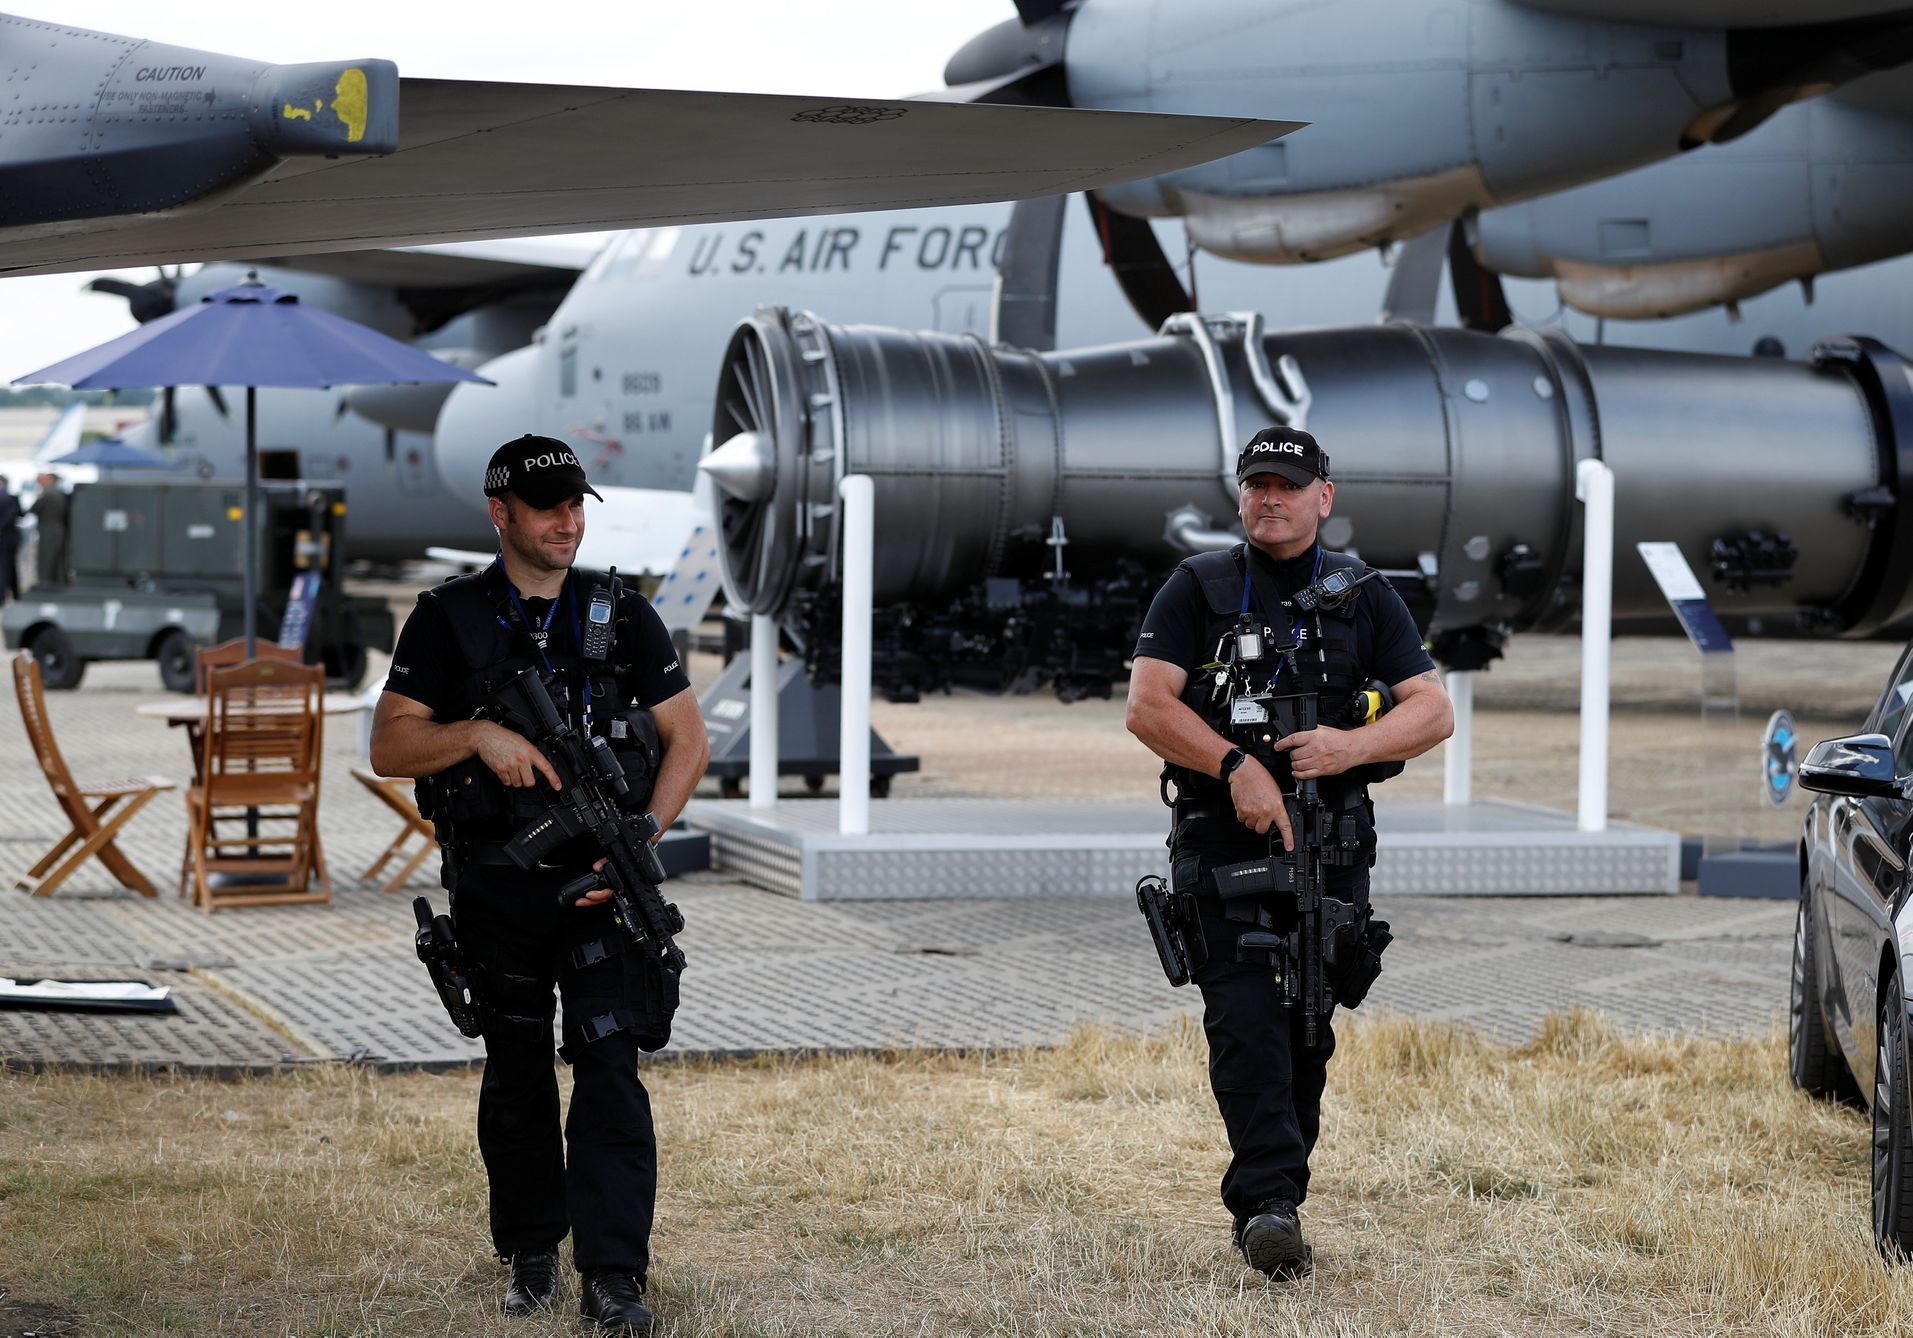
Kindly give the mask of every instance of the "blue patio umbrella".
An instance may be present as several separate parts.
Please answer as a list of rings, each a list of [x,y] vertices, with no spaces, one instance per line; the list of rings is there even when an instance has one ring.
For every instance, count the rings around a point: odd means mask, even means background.
[[[118,338],[16,380],[15,384],[58,383],[77,389],[191,385],[246,387],[246,522],[243,529],[244,624],[248,655],[253,652],[256,635],[255,518],[257,514],[256,388],[263,386],[321,389],[339,385],[434,383],[453,381],[492,383],[409,345],[321,309],[303,306],[295,294],[250,281],[206,296],[201,302],[152,321]]]
[[[170,471],[177,468],[176,463],[164,456],[113,437],[94,439],[69,453],[45,462],[57,465],[92,465],[104,470]]]

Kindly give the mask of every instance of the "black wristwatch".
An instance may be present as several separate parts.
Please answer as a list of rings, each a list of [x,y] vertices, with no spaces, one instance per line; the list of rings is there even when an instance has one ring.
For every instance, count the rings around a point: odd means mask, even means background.
[[[1219,771],[1219,778],[1226,781],[1230,778],[1232,774],[1247,758],[1247,752],[1239,746],[1232,749],[1221,761]]]

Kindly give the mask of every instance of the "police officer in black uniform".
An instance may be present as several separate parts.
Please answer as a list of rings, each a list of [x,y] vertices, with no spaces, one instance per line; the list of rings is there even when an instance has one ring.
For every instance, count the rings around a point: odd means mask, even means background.
[[[454,579],[424,593],[402,631],[373,724],[372,763],[382,774],[430,778],[421,788],[441,841],[459,951],[480,992],[486,1060],[478,1109],[478,1140],[489,1178],[492,1242],[512,1269],[503,1309],[517,1315],[547,1307],[555,1294],[558,1243],[571,1232],[585,1316],[609,1331],[645,1331],[652,1320],[643,1298],[656,1187],[656,1149],[648,1097],[636,1071],[639,1053],[664,1044],[670,1020],[654,961],[626,947],[601,888],[570,909],[557,905],[556,889],[600,862],[590,848],[559,848],[532,871],[520,871],[504,854],[502,842],[535,818],[559,780],[549,760],[525,738],[478,715],[490,690],[530,666],[556,675],[555,700],[585,733],[606,738],[664,830],[677,818],[708,762],[708,743],[698,705],[663,623],[646,598],[572,566],[585,526],[584,495],[597,496],[571,448],[552,438],[528,435],[499,448],[488,466],[484,489],[500,542],[499,559],[484,572]],[[562,1136],[552,1050],[555,985],[564,1007],[562,1055],[576,1081]]]
[[[1242,960],[1237,951],[1247,912],[1278,928],[1295,913],[1293,893],[1254,907],[1220,897],[1214,871],[1270,855],[1272,834],[1286,851],[1294,848],[1293,820],[1283,796],[1300,780],[1315,779],[1325,807],[1354,839],[1356,855],[1323,867],[1326,896],[1366,910],[1375,821],[1365,788],[1449,736],[1452,710],[1407,609],[1383,579],[1369,578],[1339,609],[1302,616],[1286,602],[1336,569],[1364,575],[1363,563],[1320,548],[1316,529],[1334,505],[1329,458],[1309,433],[1279,426],[1255,434],[1237,457],[1239,512],[1248,543],[1187,560],[1172,574],[1152,604],[1135,648],[1126,719],[1129,730],[1163,760],[1175,795],[1170,843],[1176,888],[1194,890],[1205,958],[1192,975],[1204,997],[1212,1086],[1233,1154],[1220,1188],[1246,1262],[1273,1277],[1299,1277],[1313,1265],[1297,1211],[1307,1192],[1326,1069],[1335,1041],[1324,1018],[1314,1047],[1306,1045],[1298,1009],[1284,1008],[1282,983],[1268,959]],[[1320,725],[1279,739],[1270,770],[1232,741],[1216,674],[1219,651],[1239,626],[1259,629],[1266,647],[1301,646],[1290,661],[1272,653],[1265,662],[1277,693],[1316,692]],[[1365,724],[1356,696],[1373,679],[1392,688],[1393,709]],[[1287,684],[1290,664],[1305,681]]]

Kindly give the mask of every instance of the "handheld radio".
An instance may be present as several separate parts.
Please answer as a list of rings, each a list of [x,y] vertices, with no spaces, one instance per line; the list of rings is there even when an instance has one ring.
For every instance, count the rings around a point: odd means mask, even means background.
[[[594,589],[586,612],[581,649],[582,657],[592,661],[604,661],[609,651],[615,611],[612,591],[615,587],[616,571],[614,566],[609,572],[607,585]]]

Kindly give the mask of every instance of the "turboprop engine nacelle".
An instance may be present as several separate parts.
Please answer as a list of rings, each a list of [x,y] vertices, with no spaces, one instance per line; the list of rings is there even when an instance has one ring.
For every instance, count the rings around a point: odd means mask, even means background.
[[[771,307],[740,325],[727,351],[706,470],[720,489],[723,576],[733,604],[809,627],[814,669],[827,672],[840,540],[837,482],[849,473],[876,480],[879,682],[895,694],[956,680],[1007,688],[1051,679],[1077,695],[1122,674],[1141,610],[1170,568],[1190,551],[1237,541],[1234,458],[1242,440],[1273,420],[1307,427],[1332,455],[1338,492],[1322,537],[1387,572],[1450,662],[1480,661],[1508,630],[1563,627],[1577,615],[1582,538],[1573,478],[1580,459],[1602,458],[1617,476],[1614,616],[1623,630],[1667,627],[1667,607],[1631,546],[1644,539],[1677,542],[1730,626],[1866,636],[1913,616],[1913,510],[1900,502],[1913,480],[1913,387],[1901,357],[1868,339],[1827,342],[1808,364],[1577,345],[1558,332],[1514,329],[1499,335],[1401,325],[1265,333],[1258,316],[1178,317],[1150,340],[1046,354],[993,346],[976,337],[847,325]]]

